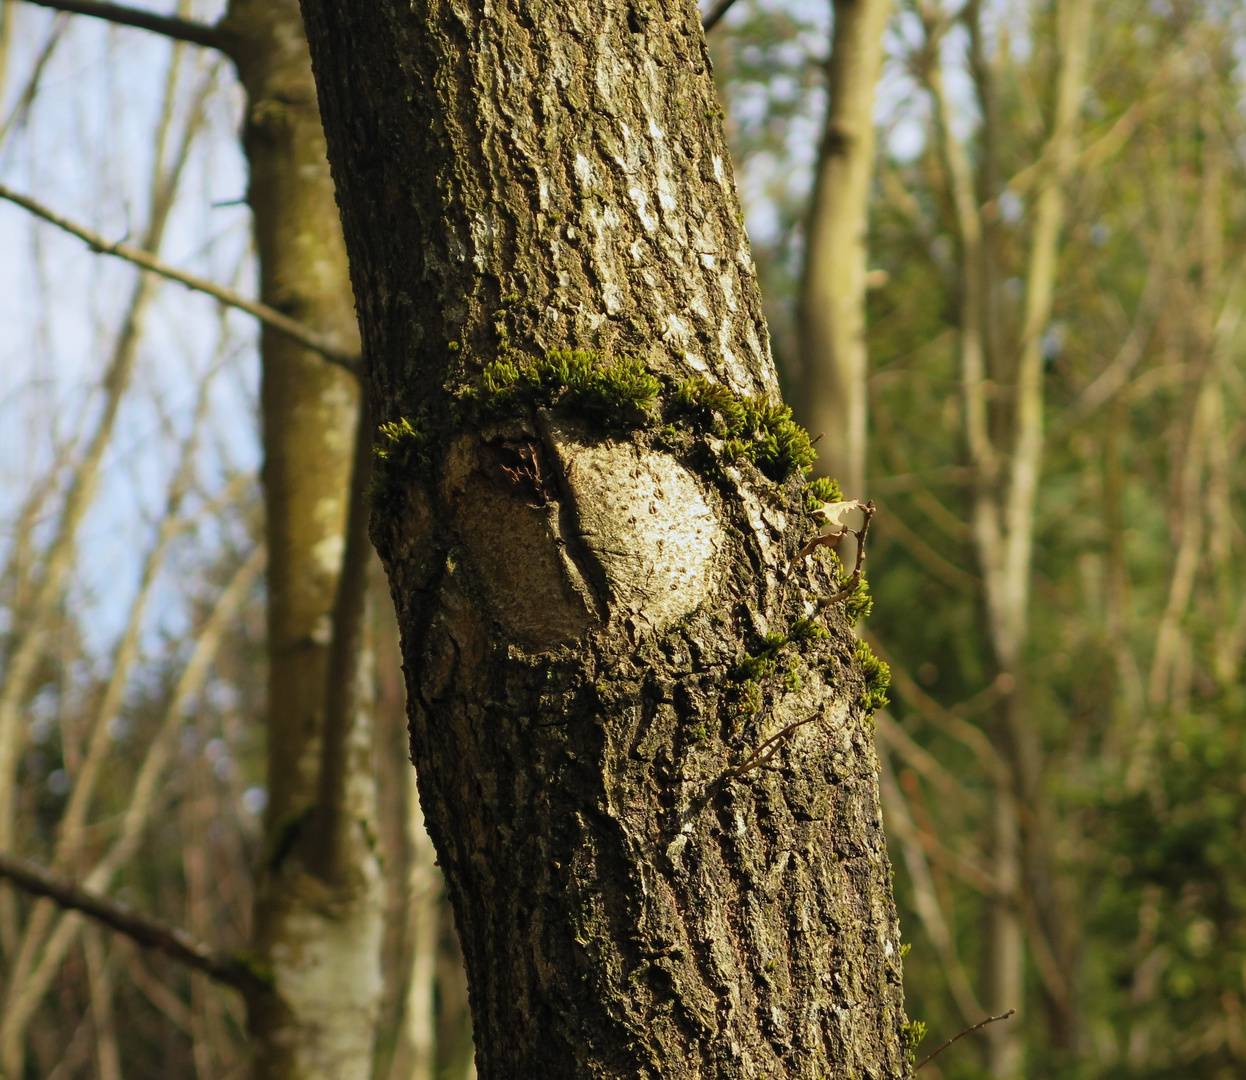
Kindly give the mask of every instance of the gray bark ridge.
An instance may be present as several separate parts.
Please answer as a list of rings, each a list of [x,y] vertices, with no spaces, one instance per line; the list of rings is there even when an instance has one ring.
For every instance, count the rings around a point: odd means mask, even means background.
[[[870,708],[877,699],[844,609],[816,602],[838,591],[840,568],[825,549],[797,558],[814,531],[798,436],[782,411],[701,29],[693,5],[425,3],[359,8],[308,1],[304,9],[358,301],[373,404],[382,424],[371,528],[398,608],[421,798],[446,877],[465,953],[481,1080],[517,1077],[898,1077],[906,1074],[898,930],[881,823]],[[790,733],[746,770],[755,749],[791,725]]]

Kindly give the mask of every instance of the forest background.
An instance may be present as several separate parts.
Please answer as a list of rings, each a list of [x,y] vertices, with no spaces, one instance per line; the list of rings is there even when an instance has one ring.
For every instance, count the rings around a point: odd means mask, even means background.
[[[1010,1007],[1018,1012],[938,1057],[927,1077],[1234,1077],[1246,1066],[1246,735],[1243,492],[1246,170],[1246,16],[1238,3],[984,0],[948,8],[903,0],[882,11],[867,244],[861,426],[817,427],[820,360],[806,253],[827,223],[811,194],[843,140],[826,136],[833,6],[820,0],[738,0],[711,36],[736,169],[786,392],[852,495],[876,500],[868,567],[875,607],[858,629],[892,666],[891,704],[876,715],[886,824],[905,939],[907,1012],[929,1028],[928,1045]],[[133,270],[9,204],[0,214],[0,491],[4,678],[0,740],[10,739],[17,781],[1,846],[228,950],[252,941],[254,868],[269,857],[265,608],[257,333],[247,313]],[[0,182],[113,241],[123,239],[247,297],[259,290],[239,130],[245,95],[219,55],[144,32],[6,2],[0,52]],[[0,1066],[16,1077],[244,1076],[250,1067],[242,999],[221,981],[85,923],[57,950],[48,916],[6,888],[0,918],[5,1003]],[[391,612],[374,571],[364,680],[373,721],[370,759],[384,877],[384,948],[372,1075],[400,1080],[470,1074],[470,1034],[453,931],[413,796]],[[185,4],[177,14],[209,24],[220,12]],[[89,762],[93,793],[75,804]]]

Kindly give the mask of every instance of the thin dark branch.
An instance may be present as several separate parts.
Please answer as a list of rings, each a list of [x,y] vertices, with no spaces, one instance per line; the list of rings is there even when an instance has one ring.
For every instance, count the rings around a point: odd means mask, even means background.
[[[753,769],[760,767],[770,760],[797,729],[817,719],[820,714],[814,714],[801,720],[793,722],[763,742],[742,764],[727,771],[724,775],[724,779],[736,778]]]
[[[854,571],[840,591],[828,597],[821,598],[819,604],[823,607],[848,599],[859,587],[863,576],[866,554],[866,542],[871,520],[876,510],[874,502],[872,500],[860,507],[864,520],[861,530],[844,530],[856,538],[857,548]]]
[[[113,23],[150,31],[175,40],[219,50],[228,54],[229,46],[227,35],[215,26],[173,16],[166,16],[121,5],[90,0],[28,0],[28,2],[54,10],[97,18]]]
[[[1006,1013],[994,1016],[990,1016],[976,1024],[956,1034],[928,1055],[914,1068],[914,1072],[918,1071],[944,1050],[960,1039],[994,1022],[1007,1019],[1015,1013],[1016,1009],[1009,1009]]]
[[[61,907],[82,913],[143,946],[160,952],[180,962],[244,993],[262,991],[267,984],[239,959],[196,940],[181,929],[166,926],[117,901],[87,891],[74,883],[57,877],[30,862],[0,853],[0,878],[6,878],[30,894],[50,899]]]
[[[333,363],[357,374],[359,369],[359,357],[354,353],[342,348],[327,336],[265,304],[251,300],[217,283],[170,266],[140,247],[122,242],[111,242],[88,228],[62,217],[36,201],[0,185],[0,198],[22,207],[34,215],[79,238],[94,251],[120,258],[144,269],[212,297],[221,303],[245,312],[296,340]]]
[[[368,534],[369,509],[366,496],[371,476],[373,435],[366,395],[361,393],[350,488],[344,550],[333,614],[333,634],[328,661],[324,726],[322,735],[317,798],[310,836],[311,863],[323,881],[337,882],[344,863],[344,846],[349,840],[346,827],[350,819],[346,809],[351,734],[360,705],[358,690],[368,587],[368,570],[372,549]]]
[[[703,18],[703,29],[707,34],[716,25],[733,5],[736,0],[717,0],[706,13]]]

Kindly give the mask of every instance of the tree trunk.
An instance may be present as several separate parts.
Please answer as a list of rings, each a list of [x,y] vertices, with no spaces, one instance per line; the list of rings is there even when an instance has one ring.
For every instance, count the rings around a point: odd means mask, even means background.
[[[797,555],[817,527],[807,510],[808,439],[783,414],[696,7],[565,1],[561,3],[345,5],[308,1],[305,11],[359,304],[374,415],[385,421],[373,495],[373,538],[386,566],[402,632],[413,747],[422,800],[464,941],[481,1077],[901,1077],[905,1072],[898,933],[880,817],[870,709],[878,701],[883,672],[855,641],[841,602],[837,566],[824,551]]]
[[[249,1017],[258,1080],[363,1080],[370,1076],[373,1035],[381,993],[380,956],[383,901],[374,837],[375,796],[366,723],[359,726],[348,754],[350,810],[360,824],[347,872],[328,884],[315,873],[296,842],[317,797],[334,601],[341,568],[358,396],[353,377],[281,333],[266,327],[262,335],[262,400],[269,601],[268,805],[265,822],[265,856],[257,875],[253,952],[274,977],[274,993],[250,1002]],[[264,302],[347,345],[358,340],[345,256],[300,14],[295,0],[233,0],[222,26],[248,97],[244,134]]]
[[[875,153],[874,113],[875,91],[883,58],[882,39],[891,5],[890,0],[835,0],[832,47],[827,66],[829,104],[806,231],[806,253],[800,300],[801,371],[805,393],[804,407],[811,432],[826,434],[826,447],[822,452],[828,473],[837,477],[848,495],[864,499],[868,401],[865,313],[869,192]]]

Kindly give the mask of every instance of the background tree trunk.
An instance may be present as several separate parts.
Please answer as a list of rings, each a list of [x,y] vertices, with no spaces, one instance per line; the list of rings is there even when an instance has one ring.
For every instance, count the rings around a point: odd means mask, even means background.
[[[845,492],[854,498],[864,498],[868,403],[868,360],[865,341],[868,207],[875,148],[874,101],[883,55],[882,40],[892,0],[835,0],[832,45],[827,65],[828,109],[805,233],[806,253],[800,300],[800,366],[805,394],[804,419],[813,433],[825,433],[825,449],[819,444],[826,473],[838,478]]]
[[[252,1001],[249,1016],[257,1078],[264,1080],[363,1080],[370,1076],[374,1031],[381,995],[380,946],[383,910],[380,868],[372,839],[376,809],[366,717],[361,717],[347,756],[349,811],[361,826],[346,872],[327,883],[309,867],[297,840],[317,797],[334,604],[342,561],[358,396],[354,378],[289,337],[266,326],[262,338],[262,404],[269,605],[268,804],[265,822],[265,858],[257,873],[253,951],[274,976],[275,993]],[[244,135],[263,301],[349,347],[359,341],[344,250],[298,5],[290,0],[234,0],[222,26],[248,97]]]
[[[696,7],[570,2],[509,8],[417,1],[410,10],[308,3],[305,10],[361,316],[374,414],[389,424],[373,497],[373,536],[387,569],[403,636],[413,748],[426,817],[444,869],[464,945],[481,1077],[900,1076],[905,1073],[898,936],[882,834],[870,713],[880,676],[874,664],[867,683],[843,609],[816,600],[839,591],[838,569],[826,556],[796,557],[817,526],[806,510],[801,434],[777,411],[776,381]],[[755,755],[767,738],[786,732],[767,761]],[[643,422],[647,406],[672,421],[666,429]],[[525,373],[543,386],[544,404],[527,394]]]

